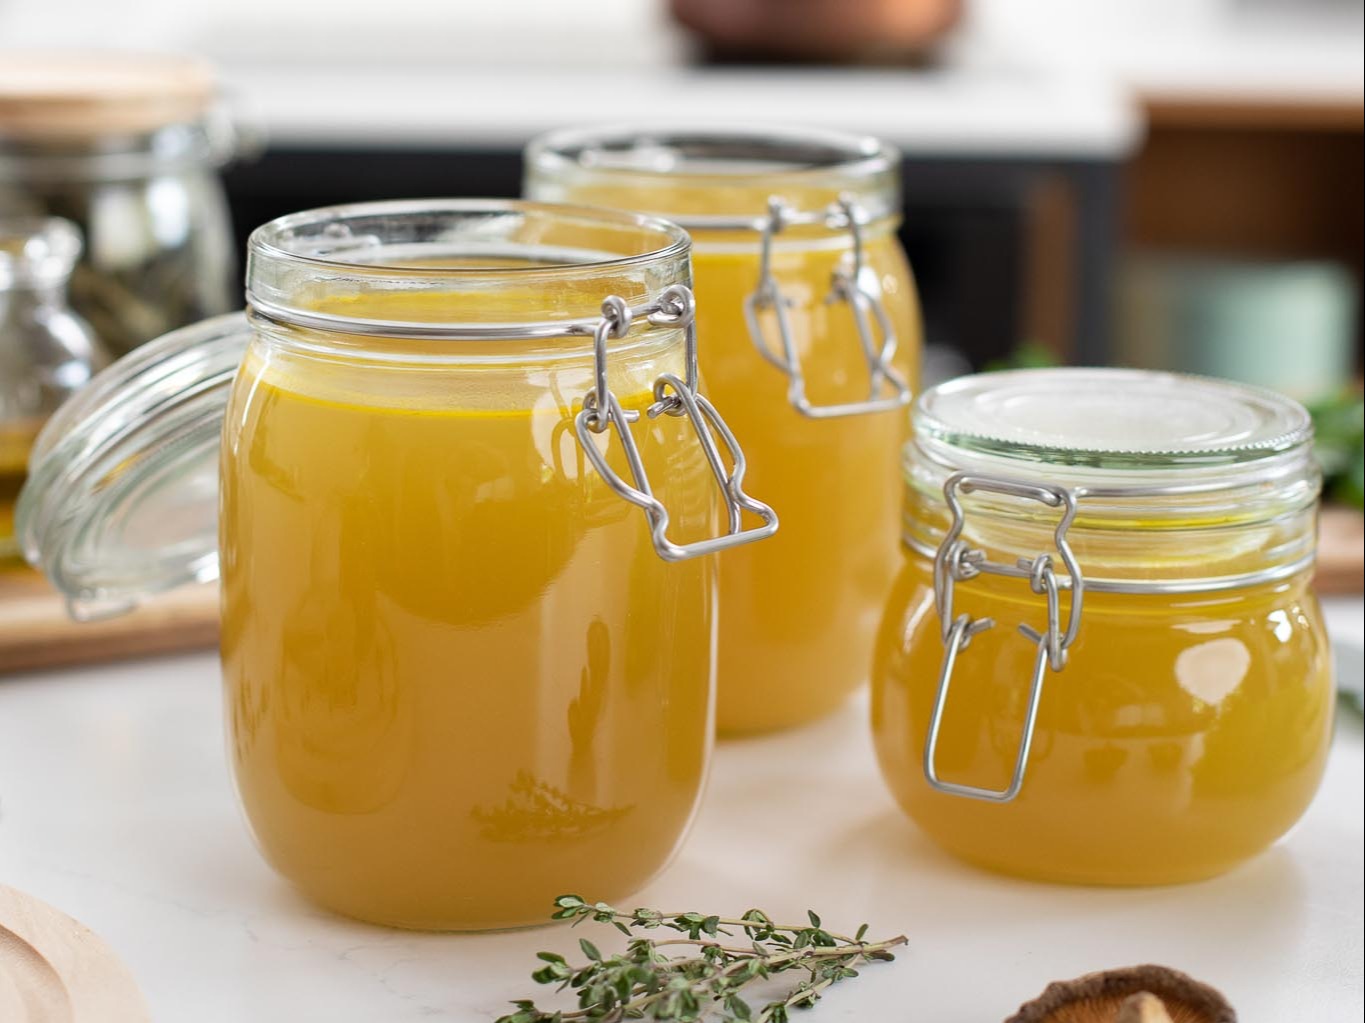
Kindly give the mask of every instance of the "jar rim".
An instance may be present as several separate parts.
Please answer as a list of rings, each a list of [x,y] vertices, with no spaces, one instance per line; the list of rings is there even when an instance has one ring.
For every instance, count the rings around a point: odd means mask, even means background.
[[[289,214],[257,228],[248,241],[246,300],[252,313],[277,322],[345,334],[436,340],[550,337],[590,333],[607,295],[615,295],[630,305],[652,302],[670,285],[690,284],[691,237],[679,226],[666,220],[626,211],[511,199],[416,199],[339,205]],[[453,322],[401,310],[388,319],[370,319],[319,306],[314,299],[330,290],[341,296],[384,292],[401,297],[430,292],[463,296],[447,311],[458,311],[465,321]],[[534,309],[477,307],[476,296],[513,288],[544,298]],[[554,301],[555,294],[567,287],[583,292],[576,304]],[[584,290],[591,281],[601,286]]]
[[[681,227],[664,219],[643,214],[597,207],[508,199],[451,198],[447,199],[385,200],[320,207],[284,215],[254,229],[248,241],[249,255],[319,269],[416,279],[427,278],[472,281],[482,276],[492,281],[508,278],[523,282],[534,277],[574,276],[602,268],[621,269],[672,258],[688,251],[691,239]],[[515,266],[441,266],[331,258],[324,253],[336,251],[356,236],[330,231],[337,226],[349,231],[346,221],[369,217],[412,218],[435,215],[470,217],[505,214],[533,214],[583,222],[584,226],[631,229],[658,234],[661,242],[656,248],[593,259]],[[295,232],[322,227],[311,240],[312,250],[297,247],[308,237]],[[317,243],[335,240],[337,248],[317,249]],[[361,238],[372,253],[374,245]]]
[[[703,177],[731,178],[752,176],[754,169],[738,162],[765,158],[764,176],[804,180],[833,172],[842,177],[861,178],[887,172],[900,162],[900,154],[894,147],[873,136],[823,129],[746,125],[655,128],[644,124],[623,123],[552,130],[533,139],[525,150],[528,165],[545,171],[580,170],[593,174],[652,177],[675,176],[680,172],[678,163],[705,153],[712,163],[707,170],[681,171]],[[591,162],[609,150],[630,151],[637,158],[650,153],[640,143],[648,142],[656,146],[654,162],[622,164]],[[666,166],[660,159],[666,156],[674,162]]]
[[[231,121],[227,110],[217,105],[193,121],[169,124],[145,131],[89,137],[31,138],[0,133],[0,181],[76,184],[111,183],[143,180],[157,175],[190,173],[217,168],[229,163],[242,147],[250,152],[260,142],[251,130]]]
[[[1253,472],[1266,460],[1302,452],[1313,443],[1312,419],[1302,404],[1274,391],[1225,379],[1136,369],[1059,367],[1002,371],[965,376],[931,387],[917,397],[912,415],[916,438],[943,464],[964,463],[960,468],[1015,465],[1092,484],[1100,474],[1118,486],[1128,476],[1145,473],[1178,473],[1183,480],[1198,475],[1244,477],[1244,473],[1227,472],[1243,465]]]
[[[685,201],[676,209],[647,207],[692,230],[762,230],[770,195],[788,189],[822,196],[824,203],[848,192],[860,200],[870,221],[899,214],[897,170],[902,159],[898,149],[874,136],[823,129],[767,125],[683,125],[660,128],[638,122],[553,130],[531,140],[523,153],[529,194],[550,198],[573,197],[571,189],[600,182],[617,189],[661,190],[681,183],[709,195],[708,206],[724,191],[723,209],[692,210]],[[678,204],[678,194],[664,197],[672,204]]]

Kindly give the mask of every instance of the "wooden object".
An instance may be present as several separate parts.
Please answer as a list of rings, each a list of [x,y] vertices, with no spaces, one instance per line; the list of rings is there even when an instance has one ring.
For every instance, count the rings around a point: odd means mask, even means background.
[[[1149,126],[1145,144],[1129,165],[1124,192],[1123,239],[1127,249],[1284,260],[1325,258],[1348,266],[1360,280],[1365,273],[1362,183],[1362,135],[1365,131],[1365,107],[1357,100],[1326,102],[1220,100],[1214,97],[1147,96],[1144,104]],[[1357,330],[1357,367],[1360,363],[1361,332]]]
[[[1365,575],[1365,514],[1355,509],[1330,505],[1323,508],[1319,525],[1319,539],[1315,586],[1320,594],[1358,594],[1362,592]]]
[[[154,598],[132,612],[100,621],[80,623],[70,620],[63,600],[40,575],[29,570],[19,569],[0,573],[0,673],[127,658],[142,655],[213,647],[218,637],[218,587],[214,585],[188,587]]]
[[[192,57],[116,52],[40,52],[8,52],[0,63],[0,134],[24,138],[84,138],[141,134],[170,125],[191,122],[203,115],[216,96],[216,78],[210,66]]]
[[[0,1019],[8,1023],[151,1023],[146,1005],[133,979],[112,951],[88,928],[43,902],[0,884]]]

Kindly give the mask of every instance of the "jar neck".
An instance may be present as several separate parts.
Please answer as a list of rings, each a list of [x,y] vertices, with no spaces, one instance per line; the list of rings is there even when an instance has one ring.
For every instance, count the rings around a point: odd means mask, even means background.
[[[64,280],[59,283],[52,283],[37,285],[6,287],[0,284],[0,325],[28,323],[67,307],[66,284]]]
[[[255,342],[260,352],[302,363],[307,361],[349,366],[369,372],[392,370],[401,372],[426,368],[468,370],[479,375],[486,389],[497,390],[497,380],[527,382],[539,378],[543,371],[563,372],[593,366],[595,357],[593,338],[585,333],[564,333],[554,337],[482,338],[453,341],[444,339],[391,337],[326,330],[273,320],[248,310]],[[625,336],[608,340],[605,350],[611,378],[633,366],[649,366],[663,358],[681,370],[686,333],[681,327],[652,325],[642,319]]]
[[[0,181],[15,181],[38,187],[56,184],[138,180],[162,174],[218,167],[229,160],[236,145],[233,130],[225,115],[216,112],[199,121],[167,125],[153,130],[130,134],[57,137],[0,136]]]
[[[1245,471],[1185,482],[1169,474],[1130,473],[1125,486],[1116,485],[1113,475],[1067,467],[1059,485],[1075,503],[1075,514],[1065,534],[1088,588],[1126,590],[1149,588],[1171,592],[1194,592],[1234,588],[1291,576],[1312,566],[1316,544],[1316,510],[1321,478],[1306,444],[1260,463],[1253,474]],[[954,492],[961,511],[961,540],[993,562],[1010,565],[1058,550],[1056,534],[1065,510],[1037,500],[956,486]],[[954,473],[964,466],[945,460],[929,446],[912,442],[907,446],[903,541],[913,552],[932,559],[956,521],[944,491]],[[974,476],[1033,486],[1050,484],[1047,471],[1040,467],[982,467],[978,458],[969,467]]]
[[[49,311],[65,308],[68,282],[81,250],[81,240],[78,228],[61,218],[19,218],[0,226],[0,323],[27,323]]]

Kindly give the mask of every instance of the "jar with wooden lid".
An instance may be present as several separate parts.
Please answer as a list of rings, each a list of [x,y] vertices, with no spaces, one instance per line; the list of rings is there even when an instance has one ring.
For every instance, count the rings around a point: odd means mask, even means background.
[[[60,216],[78,224],[86,245],[70,282],[73,308],[93,325],[102,343],[116,355],[169,330],[234,308],[237,273],[225,195],[216,170],[234,151],[234,133],[223,114],[213,71],[197,60],[163,55],[115,53],[11,52],[0,63],[0,216]]]
[[[907,447],[903,565],[883,621],[873,674],[872,726],[882,771],[902,807],[932,839],[974,863],[1011,874],[1074,883],[1147,884],[1187,881],[1220,873],[1264,849],[1287,831],[1309,805],[1323,772],[1332,730],[1334,691],[1329,644],[1312,584],[1320,476],[1312,454],[1312,423],[1300,404],[1274,393],[1224,381],[1141,371],[1057,369],[1007,372],[962,378],[924,393],[915,405],[914,438]]]
[[[693,237],[699,324],[708,340],[701,353],[703,372],[756,460],[750,477],[783,513],[783,532],[771,542],[735,552],[722,573],[717,722],[721,734],[765,731],[809,722],[833,710],[866,678],[877,622],[893,577],[898,495],[894,466],[908,431],[908,406],[918,372],[920,325],[913,278],[898,241],[900,155],[873,138],[803,129],[659,130],[644,127],[556,132],[532,142],[525,155],[528,196],[648,211],[681,223]]]
[[[225,708],[237,789],[262,852],[283,875],[324,906],[371,921],[416,928],[484,929],[542,922],[556,895],[577,890],[624,898],[659,872],[676,850],[697,806],[711,749],[717,561],[778,528],[773,510],[748,494],[743,453],[698,379],[686,233],[665,221],[607,211],[479,199],[337,206],[290,216],[257,229],[249,246],[247,315],[231,314],[173,333],[122,358],[63,409],[40,437],[18,515],[25,550],[83,615],[112,614],[150,592],[221,577]]]

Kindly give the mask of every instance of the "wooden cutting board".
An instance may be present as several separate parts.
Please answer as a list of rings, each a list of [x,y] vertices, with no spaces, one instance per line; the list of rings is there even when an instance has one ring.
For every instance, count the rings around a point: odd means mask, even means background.
[[[130,974],[106,944],[82,924],[35,898],[0,884],[0,1019],[7,1023],[151,1023],[145,1002]]]
[[[28,569],[17,568],[0,572],[0,673],[112,660],[157,653],[214,647],[218,636],[218,585],[189,586],[155,598],[130,613],[94,622],[76,623],[69,618],[64,601],[41,575]]]

